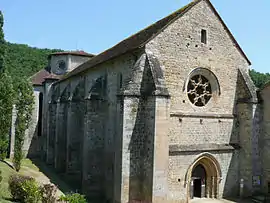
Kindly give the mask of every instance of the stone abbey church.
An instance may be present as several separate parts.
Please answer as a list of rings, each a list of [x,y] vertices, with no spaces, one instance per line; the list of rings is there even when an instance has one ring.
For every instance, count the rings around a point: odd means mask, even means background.
[[[188,203],[194,198],[218,198],[248,196],[257,191],[266,192],[270,191],[270,157],[267,153],[267,148],[270,144],[270,112],[270,106],[265,106],[270,100],[270,83],[260,90],[256,89],[248,74],[251,63],[209,0],[195,0],[186,6],[117,44],[113,47],[97,55],[93,55],[82,52],[67,52],[55,53],[49,56],[48,66],[32,77],[36,104],[30,128],[28,129],[24,147],[29,157],[39,157],[61,174],[75,187],[91,199],[116,203],[140,202],[155,203]]]

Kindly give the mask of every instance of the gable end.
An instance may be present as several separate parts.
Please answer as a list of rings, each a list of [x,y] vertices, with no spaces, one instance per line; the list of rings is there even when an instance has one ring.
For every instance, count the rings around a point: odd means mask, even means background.
[[[223,21],[221,17],[213,5],[210,1],[211,0],[203,0],[207,2],[211,9],[217,17],[226,31],[233,42],[236,46],[237,48],[246,60],[247,61],[249,65],[251,65],[251,61],[250,61],[245,53],[238,43],[229,29],[226,25],[224,21]]]

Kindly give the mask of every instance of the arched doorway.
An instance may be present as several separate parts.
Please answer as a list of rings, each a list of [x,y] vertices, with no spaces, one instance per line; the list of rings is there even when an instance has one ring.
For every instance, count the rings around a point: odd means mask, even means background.
[[[195,160],[191,166],[190,166],[186,175],[187,186],[188,200],[196,197],[197,198],[219,198],[218,189],[219,191],[219,184],[221,176],[221,172],[220,167],[216,159],[211,155],[207,153],[205,153]]]
[[[193,187],[191,193],[192,191],[192,195],[190,196],[196,197],[203,198],[201,197],[206,197],[205,188],[206,172],[204,166],[201,164],[199,164],[193,169],[192,174],[191,180],[193,184],[192,185]]]

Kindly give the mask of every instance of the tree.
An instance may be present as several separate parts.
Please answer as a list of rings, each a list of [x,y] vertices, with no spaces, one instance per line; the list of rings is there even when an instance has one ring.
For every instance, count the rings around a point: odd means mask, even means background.
[[[252,69],[252,70],[249,71],[250,76],[254,83],[256,87],[261,88],[263,87],[263,85],[270,81],[270,74],[268,73],[264,73],[266,74],[258,72]]]
[[[17,98],[15,103],[17,112],[17,117],[15,127],[15,139],[14,154],[13,163],[16,170],[19,171],[21,165],[21,161],[24,157],[23,150],[22,150],[25,138],[25,132],[29,126],[29,121],[30,123],[34,102],[33,89],[31,84],[30,81],[25,78],[23,78],[17,82],[15,88],[16,86],[17,93],[16,91]]]
[[[14,78],[30,77],[42,69],[44,69],[48,64],[48,55],[54,52],[60,52],[63,50],[49,49],[43,49],[31,47],[27,46],[29,45],[10,43],[11,42],[6,42],[6,51],[5,66],[7,71],[8,71],[12,78],[16,79]]]
[[[7,157],[7,152],[9,141],[9,134],[11,125],[12,113],[13,103],[14,91],[13,93],[12,79],[5,72],[1,72],[3,73],[0,73],[0,160],[2,160]]]
[[[3,70],[4,69],[4,65],[5,51],[6,50],[5,47],[4,33],[3,30],[4,20],[2,12],[0,10],[0,70]]]
[[[10,132],[12,114],[13,102],[14,95],[12,81],[11,77],[10,77],[5,69],[5,43],[3,29],[4,21],[3,16],[1,10],[0,12],[0,160],[2,160],[7,157],[7,152],[9,140],[9,130]]]

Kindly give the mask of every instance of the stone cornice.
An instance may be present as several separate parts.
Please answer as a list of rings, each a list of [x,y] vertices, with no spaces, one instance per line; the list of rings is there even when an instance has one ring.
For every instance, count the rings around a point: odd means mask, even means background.
[[[199,118],[213,118],[228,119],[232,119],[236,118],[236,115],[230,114],[223,114],[207,113],[193,113],[177,112],[171,112],[170,115],[170,117],[182,117]]]
[[[221,144],[209,143],[205,143],[207,144],[202,144],[184,145],[169,145],[169,154],[171,155],[175,155],[183,153],[199,152],[216,151],[231,151],[240,149],[240,148],[239,144]]]

